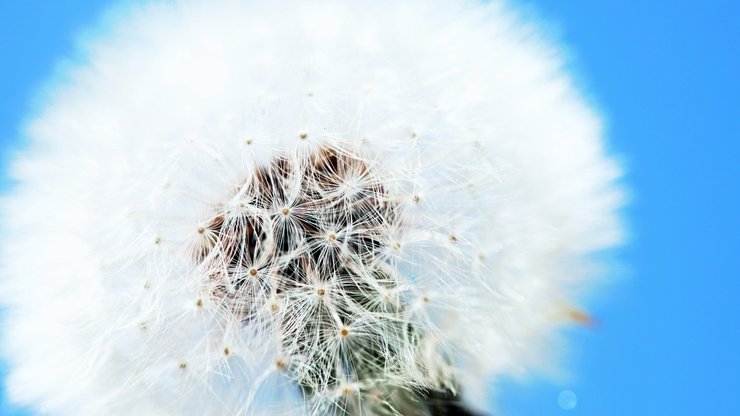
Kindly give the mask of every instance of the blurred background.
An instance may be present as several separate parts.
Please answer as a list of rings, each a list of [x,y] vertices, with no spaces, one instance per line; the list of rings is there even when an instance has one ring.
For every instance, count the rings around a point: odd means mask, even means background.
[[[544,29],[565,45],[573,75],[590,100],[605,115],[610,150],[623,162],[632,199],[624,212],[630,237],[629,244],[608,257],[616,259],[616,272],[586,302],[589,311],[600,321],[598,329],[569,328],[570,351],[566,361],[572,376],[559,380],[506,381],[490,387],[497,391],[500,415],[513,416],[588,415],[740,415],[740,75],[740,1],[709,1],[701,2],[674,0],[628,1],[530,0],[513,2],[526,14],[542,22]],[[75,37],[113,2],[109,0],[8,0],[0,2],[0,191],[9,185],[4,175],[10,148],[19,145],[19,124],[34,106],[34,96],[62,57],[74,55]],[[0,394],[0,415],[28,415],[8,403],[3,390]]]

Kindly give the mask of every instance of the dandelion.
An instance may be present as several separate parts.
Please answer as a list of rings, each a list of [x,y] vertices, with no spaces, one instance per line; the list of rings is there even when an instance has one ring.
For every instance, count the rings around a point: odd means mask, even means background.
[[[2,282],[10,397],[47,414],[318,415],[433,415],[485,410],[488,380],[547,367],[550,345],[564,321],[591,322],[575,305],[575,296],[594,275],[588,255],[620,241],[618,167],[605,154],[599,120],[571,86],[554,48],[504,5],[459,1],[377,1],[259,2],[221,1],[150,3],[119,16],[106,34],[83,45],[86,61],[73,65],[28,129],[30,145],[16,157],[12,174],[17,183],[3,201]]]

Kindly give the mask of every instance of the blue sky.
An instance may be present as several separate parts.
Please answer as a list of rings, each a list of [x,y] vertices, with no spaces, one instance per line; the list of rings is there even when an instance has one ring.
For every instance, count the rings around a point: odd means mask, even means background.
[[[531,381],[525,384],[507,383],[500,388],[502,413],[512,416],[587,415],[739,415],[740,411],[740,202],[738,177],[740,173],[740,26],[737,22],[740,4],[732,1],[606,1],[542,0],[526,2],[569,47],[577,80],[607,116],[610,148],[624,160],[634,201],[625,212],[630,226],[631,244],[616,254],[624,271],[592,299],[590,309],[602,323],[598,330],[575,329],[568,332],[573,346],[569,363],[575,376],[568,382]],[[74,36],[84,25],[93,22],[110,1],[92,0],[28,0],[0,2],[0,160],[4,167],[7,150],[16,137],[18,124],[33,104],[33,93],[50,74],[59,58],[72,53]],[[579,397],[576,408],[564,411],[558,404],[558,395],[567,388]],[[13,409],[0,396],[0,415],[26,414]]]

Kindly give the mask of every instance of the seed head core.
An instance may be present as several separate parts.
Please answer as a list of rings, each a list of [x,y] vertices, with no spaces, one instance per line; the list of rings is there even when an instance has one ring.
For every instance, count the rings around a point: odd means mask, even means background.
[[[403,229],[398,198],[390,197],[380,175],[367,165],[365,159],[344,148],[323,147],[307,156],[278,156],[267,165],[247,170],[251,172],[236,189],[231,199],[240,203],[240,209],[216,206],[211,218],[201,227],[210,238],[199,238],[194,252],[198,267],[203,270],[205,290],[210,290],[209,306],[219,307],[245,327],[253,325],[256,330],[270,330],[280,335],[279,356],[323,363],[320,369],[293,374],[283,358],[275,361],[276,368],[288,372],[300,384],[309,388],[336,378],[335,369],[345,365],[340,356],[328,355],[325,348],[318,348],[331,332],[342,339],[352,334],[349,326],[336,326],[337,321],[354,322],[370,314],[383,314],[390,317],[377,321],[394,334],[409,331],[398,326],[402,319],[391,315],[403,313],[403,302],[377,303],[383,294],[396,288],[393,260],[389,254],[393,242],[388,240],[389,230]],[[317,305],[306,301],[306,294],[324,300]],[[392,365],[392,356],[372,365]],[[300,213],[287,220],[296,206],[301,206]],[[361,177],[345,187],[347,178]],[[401,355],[402,351],[388,350],[387,354]],[[372,354],[369,350],[361,353],[363,357]],[[197,305],[202,308],[204,299],[199,299]],[[228,356],[231,350],[224,348],[224,356]],[[327,299],[331,287],[333,298]],[[383,343],[376,339],[372,345]]]

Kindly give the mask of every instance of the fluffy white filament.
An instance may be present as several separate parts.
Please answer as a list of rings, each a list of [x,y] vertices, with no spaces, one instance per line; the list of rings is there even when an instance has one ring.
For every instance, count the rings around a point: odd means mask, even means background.
[[[66,415],[247,415],[352,413],[373,415],[391,412],[399,391],[442,389],[460,392],[471,406],[484,407],[487,381],[499,375],[524,373],[540,366],[556,329],[566,321],[575,295],[594,274],[586,257],[620,241],[618,167],[605,156],[599,119],[574,90],[555,49],[499,3],[456,1],[182,1],[145,5],[119,16],[106,34],[84,45],[86,59],[71,68],[28,129],[30,144],[16,159],[12,174],[18,183],[3,201],[1,302],[6,306],[4,350],[12,368],[8,383],[11,397],[44,413]]]

